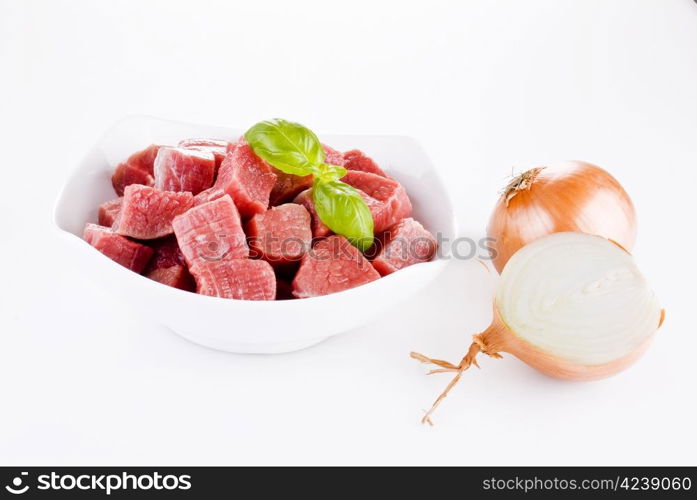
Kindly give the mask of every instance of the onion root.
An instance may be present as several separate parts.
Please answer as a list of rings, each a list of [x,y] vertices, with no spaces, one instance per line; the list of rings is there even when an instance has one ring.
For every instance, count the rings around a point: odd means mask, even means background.
[[[467,352],[460,362],[456,365],[447,361],[428,357],[422,354],[415,352],[410,352],[410,357],[422,363],[434,364],[440,368],[429,370],[428,375],[439,373],[456,373],[443,392],[437,398],[421,420],[422,424],[434,425],[431,416],[440,404],[459,381],[463,373],[473,365],[480,368],[476,358],[480,352],[496,359],[501,359],[500,349],[497,345],[501,337],[499,329],[502,327],[496,323],[482,333],[473,335],[473,340]]]

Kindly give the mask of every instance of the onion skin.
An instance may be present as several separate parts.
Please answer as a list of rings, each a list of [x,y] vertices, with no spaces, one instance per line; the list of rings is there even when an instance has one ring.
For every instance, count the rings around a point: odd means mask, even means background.
[[[438,397],[422,419],[422,423],[432,424],[431,415],[447,396],[452,388],[458,383],[464,372],[473,365],[478,367],[477,356],[482,353],[494,358],[502,358],[501,353],[509,353],[543,374],[559,379],[575,381],[588,381],[602,379],[618,373],[632,365],[647,350],[665,320],[665,309],[656,310],[660,313],[654,330],[650,323],[646,323],[646,335],[640,343],[620,356],[615,356],[608,361],[596,364],[576,362],[566,356],[556,355],[541,348],[517,334],[503,319],[497,302],[494,298],[492,322],[486,330],[473,336],[473,341],[464,357],[456,364],[440,359],[431,358],[412,351],[409,356],[418,361],[437,366],[428,373],[454,373],[454,377],[443,392]],[[614,240],[608,240],[628,254],[625,248]],[[547,240],[563,237],[563,235],[550,236]],[[586,235],[585,239],[597,239]]]
[[[655,333],[626,355],[607,363],[599,365],[581,365],[552,355],[531,344],[518,336],[505,325],[495,307],[492,325],[481,334],[482,341],[497,352],[504,352],[512,354],[530,366],[544,374],[559,379],[575,381],[588,381],[601,379],[617,374],[632,365],[648,348],[655,337]],[[659,322],[657,329],[661,326]]]
[[[618,181],[602,168],[586,162],[570,161],[551,164],[529,170],[517,177],[507,186],[497,203],[489,223],[487,232],[491,242],[493,264],[499,273],[513,254],[528,243],[546,235],[557,232],[579,232],[597,235],[613,240],[628,251],[632,250],[636,237],[636,215],[632,201]]]
[[[430,358],[412,351],[409,356],[421,362],[435,365],[439,368],[432,369],[428,374],[443,373],[455,373],[454,377],[423,417],[421,423],[432,425],[431,415],[448,395],[450,391],[459,381],[465,371],[473,365],[479,367],[476,358],[479,353],[483,353],[493,358],[502,359],[501,353],[509,353],[545,375],[563,380],[578,381],[590,381],[605,378],[618,373],[632,365],[648,348],[656,334],[655,332],[638,346],[622,357],[600,365],[581,365],[553,355],[542,350],[521,338],[505,325],[494,303],[494,312],[491,325],[483,332],[474,336],[467,353],[457,365],[443,360]],[[665,317],[665,311],[662,309],[660,320],[656,327],[656,332],[660,328]]]

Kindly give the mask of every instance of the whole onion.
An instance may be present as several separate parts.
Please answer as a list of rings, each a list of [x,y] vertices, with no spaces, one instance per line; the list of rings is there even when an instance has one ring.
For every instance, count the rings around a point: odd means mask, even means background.
[[[613,240],[628,251],[632,249],[636,236],[636,219],[634,207],[630,198],[618,181],[604,169],[589,163],[577,161],[556,163],[531,169],[515,177],[503,190],[489,222],[488,235],[491,241],[493,263],[498,272],[502,271],[509,258],[519,249],[528,243],[551,233],[569,231],[598,235]]]

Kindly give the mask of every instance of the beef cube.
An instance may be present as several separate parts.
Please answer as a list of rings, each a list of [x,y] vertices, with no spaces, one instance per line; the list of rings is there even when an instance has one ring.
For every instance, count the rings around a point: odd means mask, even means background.
[[[249,254],[245,233],[242,228],[239,214],[229,195],[194,207],[185,213],[175,218],[172,224],[177,240],[185,259],[189,266],[205,261],[213,261],[246,258]]]
[[[346,160],[343,154],[327,145],[322,144],[325,154],[325,163],[332,165],[345,166]]]
[[[214,186],[201,192],[194,196],[194,207],[210,201],[213,201],[226,195],[225,191],[221,189]]]
[[[148,246],[152,248],[154,253],[148,265],[143,273],[146,277],[167,285],[184,290],[191,291],[195,291],[195,283],[186,266],[184,258],[174,234],[166,237],[149,241]]]
[[[185,265],[185,259],[174,234],[166,237],[154,240],[148,240],[147,245],[153,249],[154,253],[146,272],[157,269],[170,267],[178,265]]]
[[[303,191],[311,187],[313,180],[313,175],[303,176],[299,176],[288,174],[274,168],[274,172],[277,176],[277,180],[271,193],[270,198],[270,205],[273,206],[288,202],[292,200]],[[322,146],[325,153],[325,162],[329,164],[343,166],[345,161],[341,153],[328,146],[323,144]]]
[[[261,258],[273,264],[283,264],[299,261],[310,248],[312,241],[311,218],[309,213],[303,205],[291,203],[274,207],[262,214],[255,215],[247,224],[247,234],[251,248],[255,257]]]
[[[119,214],[122,205],[123,199],[122,197],[115,199],[104,203],[99,206],[98,215],[98,221],[100,225],[108,227],[112,227],[115,221]]]
[[[232,299],[251,300],[274,300],[276,293],[276,279],[273,269],[269,263],[262,260],[240,259],[228,259],[224,260],[212,261],[201,260],[189,269],[197,282],[197,292],[200,294]]]
[[[123,163],[118,165],[112,177],[112,184],[116,193],[120,196],[123,196],[125,187],[129,185],[136,184],[150,186],[154,186],[154,180],[153,176],[144,170],[133,166],[127,163]]]
[[[270,194],[270,205],[275,206],[290,201],[303,191],[311,187],[313,182],[313,175],[303,176],[298,176],[285,173],[273,167],[273,171],[277,178]]]
[[[172,265],[174,266],[156,268],[146,273],[146,277],[163,284],[186,291],[195,291],[196,287],[195,281],[185,266],[181,265]]]
[[[194,138],[182,140],[178,143],[178,147],[188,149],[200,151],[209,152],[213,154],[215,158],[216,168],[216,172],[225,157],[230,145],[229,141],[218,139]]]
[[[83,238],[92,246],[105,255],[119,264],[137,273],[142,272],[153,254],[153,250],[145,245],[130,240],[116,233],[110,228],[94,224],[88,223],[84,229]]]
[[[429,261],[435,255],[437,244],[435,237],[418,222],[411,218],[406,218],[385,233],[381,250],[372,263],[375,269],[384,276],[403,268],[417,263]]]
[[[150,186],[154,186],[154,161],[160,148],[158,145],[150,145],[145,149],[135,153],[126,160],[117,166],[112,177],[112,184],[118,196],[123,196],[125,187],[131,184],[138,184]]]
[[[343,156],[345,163],[342,165],[349,170],[368,172],[374,174],[384,177],[389,177],[377,164],[374,160],[366,155],[361,150],[354,149],[344,153]]]
[[[119,234],[145,240],[159,238],[173,233],[172,221],[176,216],[187,211],[193,205],[193,195],[189,192],[179,192],[163,191],[150,187],[139,185],[126,186],[121,210],[117,219],[114,224],[115,231]]]
[[[293,295],[298,298],[305,298],[325,295],[349,289],[378,279],[380,276],[364,256],[342,236],[334,235],[318,242],[313,249],[304,256],[299,269],[293,281]]]
[[[273,172],[271,167],[257,156],[248,144],[237,144],[231,148],[221,165],[215,186],[231,196],[243,219],[247,219],[258,213],[263,213],[268,208],[270,194],[276,181],[276,176]]]
[[[155,159],[154,166],[155,187],[159,190],[181,192],[188,191],[195,195],[213,185],[215,173],[215,158],[212,152],[180,148],[161,147]]]
[[[322,222],[317,213],[312,198],[312,189],[307,189],[294,198],[293,202],[305,206],[311,217],[311,228],[313,237],[317,238],[321,238],[332,234],[332,231]]]
[[[411,215],[412,207],[409,197],[403,187],[396,180],[380,176],[376,174],[359,171],[349,171],[347,175],[343,177],[342,181],[353,186],[367,195],[370,199],[365,198],[373,216],[374,222],[374,232],[379,233],[398,223],[403,219]]]

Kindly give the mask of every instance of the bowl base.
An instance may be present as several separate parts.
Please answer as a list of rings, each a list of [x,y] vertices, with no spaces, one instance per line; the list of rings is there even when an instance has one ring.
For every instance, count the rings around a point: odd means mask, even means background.
[[[323,337],[314,339],[284,342],[264,343],[246,343],[222,341],[218,339],[203,338],[199,335],[188,335],[187,333],[178,331],[168,326],[169,330],[188,341],[201,346],[225,352],[245,354],[276,354],[287,353],[297,351],[314,346],[327,339],[329,337]]]

